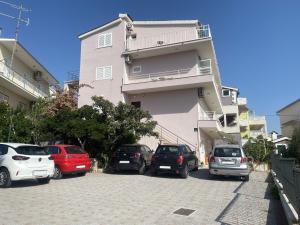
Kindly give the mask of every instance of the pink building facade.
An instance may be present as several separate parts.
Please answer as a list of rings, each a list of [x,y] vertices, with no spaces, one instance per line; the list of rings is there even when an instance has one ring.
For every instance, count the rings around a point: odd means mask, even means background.
[[[156,129],[159,134],[159,138],[142,138],[141,142],[146,144],[155,149],[159,143],[182,143],[190,145],[197,153],[201,161],[205,162],[216,140],[221,140],[225,136],[219,118],[223,113],[223,108],[221,96],[222,86],[210,30],[208,25],[203,25],[196,20],[154,21],[134,21],[126,14],[120,14],[118,19],[80,35],[81,45],[80,74],[80,84],[90,84],[93,88],[80,88],[78,105],[91,104],[91,96],[102,96],[116,104],[120,101],[137,106],[149,111],[158,123]]]

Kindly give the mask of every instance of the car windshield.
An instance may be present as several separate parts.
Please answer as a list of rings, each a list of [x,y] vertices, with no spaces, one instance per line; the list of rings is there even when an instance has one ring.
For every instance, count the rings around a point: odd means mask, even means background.
[[[67,154],[85,154],[86,152],[79,147],[77,146],[69,146],[65,147],[65,149]]]
[[[137,146],[122,146],[116,151],[123,152],[123,151],[130,152],[136,152],[138,150]]]
[[[16,148],[15,147],[15,151],[19,154],[26,155],[47,155],[49,154],[44,147],[34,146],[20,146]]]
[[[214,156],[219,157],[241,157],[241,149],[239,148],[229,148],[223,147],[221,148],[215,148],[214,155]]]
[[[179,147],[177,146],[158,146],[157,150],[156,151],[157,154],[162,154],[175,153],[179,153]]]

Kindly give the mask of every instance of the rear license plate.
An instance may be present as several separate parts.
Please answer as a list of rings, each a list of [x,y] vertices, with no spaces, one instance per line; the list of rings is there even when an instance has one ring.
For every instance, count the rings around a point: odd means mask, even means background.
[[[129,164],[131,162],[127,161],[119,161],[120,164]]]
[[[163,169],[171,169],[171,166],[161,166],[158,168]]]
[[[85,168],[85,165],[79,165],[75,167],[79,169],[80,168]]]
[[[47,171],[43,170],[44,171],[33,171],[33,175],[38,177],[45,176],[47,175]]]
[[[222,161],[222,164],[229,165],[234,165],[235,163],[231,161]]]

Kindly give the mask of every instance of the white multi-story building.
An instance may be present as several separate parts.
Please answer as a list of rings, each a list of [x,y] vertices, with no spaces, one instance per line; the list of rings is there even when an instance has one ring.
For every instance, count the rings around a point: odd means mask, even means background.
[[[222,124],[219,119],[226,112],[230,118],[230,107],[236,111],[237,106],[228,106],[227,111],[222,101],[222,85],[211,33],[208,25],[201,24],[198,20],[144,21],[134,21],[126,14],[120,14],[118,18],[108,23],[80,35],[81,45],[80,74],[80,84],[87,84],[93,86],[93,89],[84,87],[79,90],[79,106],[86,104],[91,104],[91,97],[95,95],[102,96],[115,104],[121,101],[149,111],[158,124],[156,129],[160,136],[159,140],[152,138],[144,138],[140,141],[155,149],[159,141],[164,142],[186,143],[198,152],[200,159],[204,162],[217,139],[226,139]],[[225,124],[225,131],[239,134],[239,127],[232,122]]]
[[[7,101],[11,106],[15,108],[19,106],[24,107],[28,107],[40,97],[48,97],[51,91],[50,86],[59,83],[54,77],[44,66],[40,64],[37,59],[32,56],[29,51],[24,48],[20,43],[13,39],[5,39],[1,38],[0,41],[0,101],[3,100]],[[14,46],[16,46],[16,49],[13,60],[13,63],[11,63],[12,54]]]

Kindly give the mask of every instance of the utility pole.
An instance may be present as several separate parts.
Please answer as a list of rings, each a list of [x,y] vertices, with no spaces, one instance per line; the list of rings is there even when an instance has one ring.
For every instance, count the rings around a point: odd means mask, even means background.
[[[21,22],[26,24],[26,26],[28,26],[30,21],[29,22],[29,18],[22,18],[22,13],[25,12],[29,12],[32,10],[23,7],[22,5],[18,5],[12,4],[11,3],[0,0],[0,3],[8,6],[18,11],[18,16],[14,16],[6,13],[0,12],[0,15],[16,20],[15,37],[15,41],[12,52],[9,68],[12,69],[14,57],[16,51],[17,43],[19,35]]]

